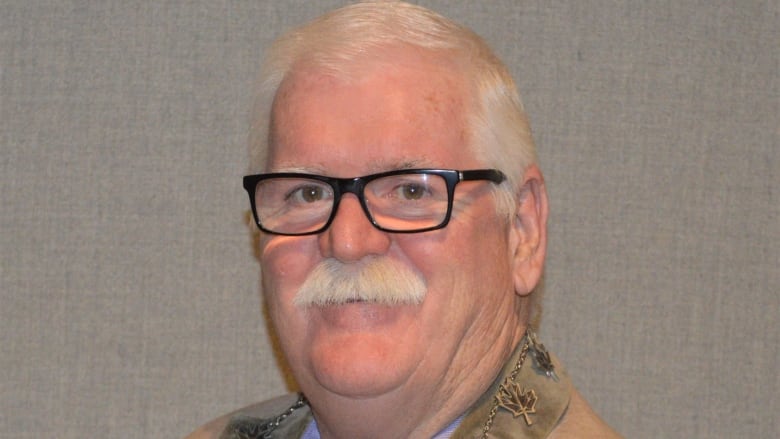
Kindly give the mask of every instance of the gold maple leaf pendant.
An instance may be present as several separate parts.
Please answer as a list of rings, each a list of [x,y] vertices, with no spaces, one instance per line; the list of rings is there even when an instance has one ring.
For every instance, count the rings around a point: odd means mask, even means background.
[[[537,395],[533,389],[526,390],[516,383],[507,378],[499,387],[498,393],[496,397],[499,406],[510,412],[516,418],[522,415],[527,425],[530,426],[534,423],[529,416],[536,413],[535,407],[537,400]]]

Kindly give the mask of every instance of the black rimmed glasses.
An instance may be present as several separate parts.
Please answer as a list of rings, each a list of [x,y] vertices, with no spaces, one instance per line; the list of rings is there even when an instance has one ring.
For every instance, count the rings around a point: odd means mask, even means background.
[[[318,175],[288,172],[248,175],[243,178],[243,184],[249,195],[254,219],[259,228],[268,233],[294,236],[320,233],[328,228],[334,218],[343,194],[349,193],[355,194],[369,220],[377,229],[388,232],[405,233],[423,232],[443,228],[448,224],[451,216],[455,187],[460,181],[487,180],[499,185],[507,177],[501,172],[494,169],[466,170],[422,169],[404,169],[351,178],[335,178]]]

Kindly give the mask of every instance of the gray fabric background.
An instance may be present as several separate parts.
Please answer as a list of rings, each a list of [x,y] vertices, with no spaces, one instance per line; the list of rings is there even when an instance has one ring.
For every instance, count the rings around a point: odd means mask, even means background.
[[[178,438],[217,414],[286,391],[260,315],[258,271],[245,221],[248,205],[239,180],[245,167],[245,140],[252,84],[263,47],[280,31],[338,5],[340,1],[51,1],[1,0],[0,13],[0,438]],[[600,413],[627,437],[775,438],[780,436],[778,292],[780,288],[779,89],[780,6],[778,0],[720,0],[454,1],[432,0],[420,2],[472,27],[487,39],[512,68],[534,126],[552,203],[543,341],[566,362],[575,382]]]

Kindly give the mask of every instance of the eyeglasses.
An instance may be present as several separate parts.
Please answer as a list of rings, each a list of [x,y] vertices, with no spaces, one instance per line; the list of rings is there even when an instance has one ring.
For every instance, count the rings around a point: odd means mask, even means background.
[[[255,222],[260,229],[267,233],[292,236],[316,234],[326,230],[333,220],[343,194],[354,193],[370,221],[377,229],[388,232],[405,233],[423,232],[443,228],[448,224],[451,216],[455,186],[461,181],[488,180],[497,185],[507,178],[503,173],[494,169],[468,170],[463,171],[435,169],[404,169],[351,178],[337,178],[301,173],[273,173],[250,175],[243,177],[243,186],[248,192]]]

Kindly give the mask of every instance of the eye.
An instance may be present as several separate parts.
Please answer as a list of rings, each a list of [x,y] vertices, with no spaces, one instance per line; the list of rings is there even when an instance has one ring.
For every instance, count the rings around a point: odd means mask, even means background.
[[[313,185],[304,185],[295,188],[289,192],[285,198],[289,203],[300,204],[309,204],[318,202],[330,197],[328,191],[323,186]]]
[[[397,195],[402,198],[406,200],[417,200],[421,199],[426,196],[428,189],[425,185],[414,183],[407,183],[398,187],[396,190]]]
[[[372,181],[366,186],[365,195],[369,203],[375,206],[382,205],[389,209],[404,206],[414,206],[419,207],[423,205],[447,200],[447,194],[446,181],[438,176],[420,173],[407,173],[386,176]]]

